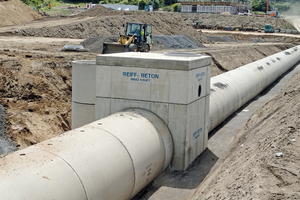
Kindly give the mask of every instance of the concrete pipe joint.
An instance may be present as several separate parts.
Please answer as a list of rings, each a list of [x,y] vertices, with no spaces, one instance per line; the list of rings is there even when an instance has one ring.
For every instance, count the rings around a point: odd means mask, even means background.
[[[0,189],[1,199],[11,200],[20,199],[34,200],[47,199],[63,200],[70,199],[75,200],[90,199],[130,199],[168,167],[172,157],[173,151],[173,144],[170,132],[164,122],[154,114],[148,111],[140,109],[131,109],[123,112],[120,112],[73,130],[67,132],[58,137],[51,139],[19,151],[9,154],[0,160]]]

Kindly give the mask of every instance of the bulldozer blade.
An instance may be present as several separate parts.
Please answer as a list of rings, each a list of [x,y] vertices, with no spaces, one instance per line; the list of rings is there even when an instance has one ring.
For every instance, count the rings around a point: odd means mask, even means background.
[[[118,53],[123,52],[127,52],[128,50],[128,49],[127,45],[121,44],[104,43],[103,43],[103,49],[102,54]]]

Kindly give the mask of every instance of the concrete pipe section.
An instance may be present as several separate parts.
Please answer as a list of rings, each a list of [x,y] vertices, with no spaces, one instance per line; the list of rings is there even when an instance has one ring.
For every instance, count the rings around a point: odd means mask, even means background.
[[[1,199],[10,200],[23,199],[32,200],[51,199],[60,200],[73,199],[71,200],[94,199],[130,199],[168,167],[172,157],[173,151],[173,147],[171,135],[167,127],[163,121],[153,113],[140,109],[132,109],[126,111],[117,113],[79,128],[69,131],[58,137],[50,139],[30,147],[10,154],[0,160],[0,189]]]
[[[211,78],[210,96],[209,119],[209,132],[213,129],[242,106],[261,92],[293,66],[300,60],[300,46],[297,46],[278,53],[230,71],[226,73]]]

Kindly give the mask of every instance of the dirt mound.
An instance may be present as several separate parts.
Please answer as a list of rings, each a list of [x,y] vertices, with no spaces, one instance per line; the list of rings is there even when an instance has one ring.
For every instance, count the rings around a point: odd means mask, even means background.
[[[123,25],[124,23],[129,22],[147,23],[152,25],[152,29],[153,35],[180,35],[184,34],[195,39],[196,40],[201,43],[213,43],[202,34],[198,32],[190,26],[188,26],[182,21],[180,13],[165,13],[153,12],[153,13],[142,11],[116,11],[107,9],[102,6],[96,6],[91,9],[78,15],[77,17],[93,17],[95,18],[90,18],[85,21],[76,22],[68,24],[48,27],[22,29],[9,33],[12,34],[27,36],[47,37],[64,38],[80,38],[78,39],[88,38],[92,36],[107,36],[116,35],[125,31]]]
[[[108,9],[100,5],[97,5],[92,8],[86,11],[81,13],[78,15],[76,16],[81,17],[92,17],[101,16],[116,15],[120,14],[120,12],[115,10]]]
[[[0,1],[0,26],[10,25],[27,23],[37,19],[43,18],[43,16],[19,0],[10,0],[8,1]]]

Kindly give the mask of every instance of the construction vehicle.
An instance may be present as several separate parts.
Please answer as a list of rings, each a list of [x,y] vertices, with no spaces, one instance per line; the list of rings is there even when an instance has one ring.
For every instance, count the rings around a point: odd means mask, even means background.
[[[198,29],[200,29],[201,23],[200,25],[200,21],[195,21],[193,24],[193,28]]]
[[[265,27],[264,32],[267,33],[274,33],[274,29],[272,25],[265,25]]]
[[[103,49],[102,54],[116,53],[123,52],[149,52],[152,46],[152,26],[148,24],[144,23],[135,23],[127,22],[126,25],[125,31],[125,35],[120,35],[118,42],[114,43],[103,43]],[[123,23],[123,27],[125,26]]]

